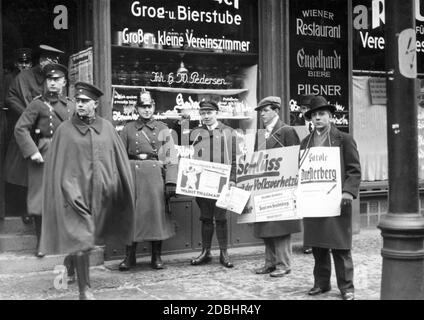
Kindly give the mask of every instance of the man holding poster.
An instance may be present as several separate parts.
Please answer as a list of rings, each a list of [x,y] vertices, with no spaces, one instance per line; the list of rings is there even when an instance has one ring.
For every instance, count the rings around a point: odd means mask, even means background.
[[[265,244],[265,265],[255,270],[255,274],[270,274],[271,277],[281,277],[291,272],[291,234],[301,231],[300,220],[288,220],[286,221],[278,221],[258,222],[254,223],[254,233],[255,237],[263,239]],[[279,112],[282,100],[278,97],[270,96],[261,100],[255,110],[258,112],[264,126],[264,129],[258,131],[255,147],[256,150],[260,150],[286,147],[294,145],[299,145],[299,138],[294,128],[287,125],[279,119]]]
[[[193,131],[192,136],[193,136],[194,158],[200,160],[216,163],[231,165],[230,181],[229,186],[235,186],[236,170],[236,136],[232,129],[217,120],[218,105],[213,101],[201,101],[199,110],[203,126]],[[216,200],[200,197],[196,197],[196,201],[200,209],[201,230],[202,240],[202,251],[200,255],[191,261],[191,265],[200,265],[211,261],[211,254],[210,250],[214,231],[214,220],[215,218],[216,234],[220,249],[220,263],[230,269],[234,265],[230,262],[227,250],[228,240],[228,232],[226,210],[216,206]]]
[[[357,197],[361,176],[361,168],[356,144],[352,136],[340,131],[331,123],[331,118],[337,107],[328,104],[327,100],[321,96],[317,96],[311,99],[311,108],[305,115],[311,117],[315,130],[301,142],[299,188],[299,200],[298,209],[302,206],[301,199],[302,185],[319,184],[316,180],[320,177],[327,181],[333,179],[333,187],[325,192],[328,197],[328,207],[339,207],[339,215],[332,213],[327,216],[320,214],[313,218],[313,209],[304,219],[304,245],[312,247],[315,262],[314,271],[314,286],[309,290],[308,295],[318,295],[331,290],[330,282],[331,270],[330,248],[334,261],[338,286],[344,300],[354,300],[353,263],[351,254],[352,240],[352,200]],[[323,162],[323,168],[327,159],[325,155],[318,156],[313,153],[314,147],[331,147],[329,149],[338,148],[340,156],[340,170],[310,170],[314,173],[308,175],[315,178],[310,181],[306,181],[307,172],[302,173],[303,162],[314,160]],[[329,200],[332,192],[336,191],[338,183],[341,183],[341,195],[336,195],[339,202],[336,204]]]

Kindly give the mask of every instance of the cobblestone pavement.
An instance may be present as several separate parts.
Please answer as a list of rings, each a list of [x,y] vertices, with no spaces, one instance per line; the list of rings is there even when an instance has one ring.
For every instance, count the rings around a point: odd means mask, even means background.
[[[191,266],[188,261],[198,253],[164,256],[163,259],[167,266],[165,270],[150,270],[148,257],[138,259],[138,266],[129,272],[119,272],[117,269],[119,261],[106,262],[104,266],[91,268],[91,285],[96,299],[127,300],[268,300],[340,300],[333,268],[331,284],[333,289],[329,292],[318,297],[310,297],[305,293],[313,286],[313,257],[302,253],[300,244],[294,244],[291,274],[281,278],[272,278],[268,275],[255,275],[253,269],[263,265],[264,247],[232,248],[228,250],[235,265],[233,269],[227,269],[219,264],[219,251],[213,251],[214,259],[210,264],[199,266]],[[359,235],[354,235],[352,252],[355,269],[355,299],[368,300],[380,299],[381,270],[382,260],[380,253],[382,242],[380,231],[376,229],[362,230]],[[57,275],[53,271],[18,275],[0,275],[0,300],[36,300],[40,299],[73,300],[78,299],[78,288],[76,284],[69,285],[67,289],[55,289],[54,280]]]

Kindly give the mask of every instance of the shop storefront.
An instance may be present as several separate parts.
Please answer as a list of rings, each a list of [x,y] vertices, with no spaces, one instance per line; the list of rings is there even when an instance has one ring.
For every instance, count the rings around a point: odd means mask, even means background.
[[[352,101],[356,92],[352,83],[352,4],[350,0],[301,1],[261,0],[189,0],[167,1],[149,0],[137,1],[99,0],[33,1],[29,8],[25,1],[0,0],[2,10],[3,26],[0,59],[0,70],[7,69],[13,49],[23,46],[34,48],[45,42],[66,52],[60,63],[70,66],[69,93],[72,94],[72,85],[78,80],[92,81],[106,93],[101,100],[100,114],[111,121],[119,132],[126,122],[136,118],[133,105],[134,98],[142,90],[150,91],[156,103],[156,117],[170,125],[179,119],[181,109],[190,114],[193,122],[198,120],[198,103],[203,99],[214,99],[220,106],[219,119],[235,128],[242,129],[240,149],[252,150],[254,142],[252,134],[259,125],[254,109],[258,100],[268,95],[280,96],[285,103],[280,116],[287,123],[295,124],[300,115],[297,102],[301,94],[322,94],[337,107],[336,124],[340,129],[350,132],[358,139],[362,128],[355,119],[355,107]],[[172,201],[172,213],[175,218],[177,236],[164,243],[164,252],[181,252],[201,249],[199,210],[192,198],[180,196]],[[237,223],[237,216],[229,216],[230,246],[261,244],[261,240],[254,238],[251,225]],[[0,198],[0,216],[20,216],[25,200],[22,194],[8,194],[11,185],[3,184],[7,189]],[[123,256],[123,249],[112,244],[106,247],[106,259]],[[178,140],[180,156],[187,156],[190,152],[182,142]],[[19,2],[23,13],[45,18],[41,21],[20,15]],[[140,245],[139,253],[148,253],[148,245]],[[354,229],[359,230],[359,217],[355,217]],[[3,154],[8,141],[2,141]],[[15,20],[11,14],[16,13],[20,18]],[[0,80],[6,73],[0,72]]]

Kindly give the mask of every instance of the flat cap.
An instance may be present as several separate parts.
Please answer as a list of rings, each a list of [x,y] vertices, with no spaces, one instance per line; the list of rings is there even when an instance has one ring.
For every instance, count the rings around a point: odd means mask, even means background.
[[[255,111],[258,111],[263,108],[267,106],[274,106],[278,108],[282,107],[281,106],[281,101],[280,97],[274,96],[270,96],[263,98],[255,109]]]
[[[67,67],[61,64],[53,63],[46,65],[43,69],[44,75],[45,73],[46,78],[56,78],[65,77],[67,73],[68,70]]]
[[[75,85],[75,97],[79,98],[77,97],[85,96],[93,100],[96,100],[103,95],[103,93],[100,89],[93,85],[85,82],[77,82]]]
[[[19,62],[30,62],[32,58],[32,50],[29,48],[19,48],[14,51],[15,60]]]
[[[213,101],[201,101],[199,105],[199,110],[212,110],[219,111],[219,107],[217,103]]]

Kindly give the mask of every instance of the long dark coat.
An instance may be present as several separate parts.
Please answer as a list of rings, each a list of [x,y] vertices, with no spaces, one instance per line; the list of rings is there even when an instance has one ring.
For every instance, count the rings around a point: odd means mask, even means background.
[[[44,89],[44,81],[45,77],[40,66],[38,65],[30,69],[21,71],[12,81],[7,94],[5,103],[9,109],[10,117],[14,117],[18,118],[34,98],[42,94]],[[4,164],[6,169],[5,180],[10,183],[23,186],[27,186],[27,163],[21,153],[14,136],[12,136],[8,146]]]
[[[134,208],[133,183],[129,161],[125,149],[117,132],[110,122],[98,117],[88,126],[75,115],[71,119],[61,124],[54,135],[45,166],[44,178],[43,217],[42,224],[41,251],[48,254],[74,253],[78,251],[91,249],[95,244],[116,243],[123,245],[128,244],[132,238],[132,228],[134,220]]]
[[[66,97],[50,99],[47,95],[35,98],[24,111],[18,120],[15,127],[15,138],[17,143],[24,158],[27,159],[28,167],[28,181],[27,210],[28,214],[41,215],[42,200],[43,188],[42,190],[44,165],[45,164],[32,162],[29,157],[39,151],[45,160],[54,133],[59,125],[64,121],[70,119],[75,109],[74,103]],[[50,104],[51,108],[47,105]]]
[[[340,216],[335,217],[303,218],[304,228],[304,245],[310,247],[316,247],[338,249],[351,249],[352,245],[352,207],[343,207]],[[342,182],[342,192],[346,192],[351,193],[355,199],[358,194],[361,177],[361,172],[360,161],[356,143],[351,135],[340,131],[335,126],[331,126],[329,135],[331,143],[331,147],[340,147],[341,172]],[[312,146],[313,138],[309,134],[301,143],[301,151]],[[330,146],[328,139],[324,146]]]
[[[294,128],[287,125],[280,120],[278,120],[268,139],[260,136],[257,136],[255,144],[257,150],[269,149],[285,147],[296,145],[300,143],[298,136]],[[301,230],[301,224],[300,220],[289,220],[285,221],[280,221],[260,222],[254,223],[254,233],[255,237],[259,238],[278,237],[302,231]]]
[[[163,122],[152,120],[146,123],[138,120],[128,123],[121,132],[121,136],[126,150],[130,159],[135,159],[138,154],[157,154],[159,160],[130,160],[134,181],[135,207],[134,242],[165,240],[175,235],[175,226],[170,214],[166,212],[164,192],[164,178],[166,183],[176,183],[177,172],[176,153],[169,129]]]

